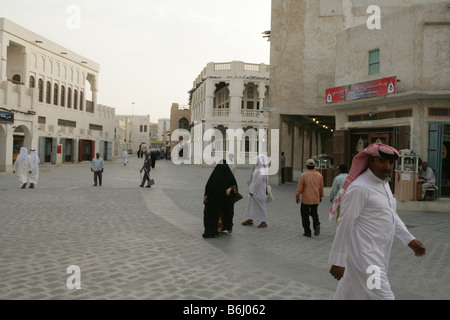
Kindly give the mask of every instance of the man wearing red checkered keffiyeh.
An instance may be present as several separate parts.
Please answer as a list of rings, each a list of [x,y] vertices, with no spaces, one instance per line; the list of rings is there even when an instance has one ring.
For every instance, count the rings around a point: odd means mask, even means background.
[[[335,237],[328,261],[332,266],[329,273],[339,281],[334,299],[394,299],[387,276],[391,248],[394,236],[398,237],[402,242],[413,250],[416,256],[421,256],[425,254],[425,248],[407,229],[396,212],[396,202],[389,187],[389,178],[392,172],[395,162],[399,157],[398,151],[390,146],[378,143],[373,143],[357,155],[353,160],[351,170],[330,211],[331,218],[339,204],[341,208]]]
[[[351,169],[343,186],[334,201],[332,207],[330,211],[330,221],[334,214],[346,190],[351,183],[362,173],[368,168],[368,160],[370,156],[379,156],[386,159],[391,159],[396,160],[399,158],[399,154],[396,149],[384,144],[378,143],[373,143],[357,155],[353,160],[352,164]]]

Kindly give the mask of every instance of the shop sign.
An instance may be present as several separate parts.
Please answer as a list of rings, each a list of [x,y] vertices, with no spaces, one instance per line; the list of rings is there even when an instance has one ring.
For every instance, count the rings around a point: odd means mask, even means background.
[[[329,103],[344,101],[345,101],[345,86],[341,86],[341,87],[326,89],[326,102]]]
[[[14,113],[4,112],[0,112],[0,123],[14,124]]]
[[[341,87],[331,88],[326,90],[326,102],[330,103],[342,101],[347,101],[378,96],[388,95],[395,93],[396,76],[392,76],[394,77],[389,77],[345,86]]]

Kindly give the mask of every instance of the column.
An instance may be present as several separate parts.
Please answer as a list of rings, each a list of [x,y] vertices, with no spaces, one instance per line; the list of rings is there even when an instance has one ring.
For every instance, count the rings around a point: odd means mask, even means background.
[[[205,90],[204,107],[204,116],[205,120],[210,120],[213,116],[212,112],[213,110],[215,93],[214,95],[215,88],[214,83],[209,79],[207,79],[204,85],[206,86]]]
[[[1,55],[1,60],[0,73],[1,71],[0,77],[1,75],[0,82],[7,81],[7,76],[6,72],[7,68],[6,61],[7,63],[7,51],[8,45],[5,41],[4,43],[1,43],[1,50],[0,57]]]
[[[240,121],[241,117],[241,108],[243,96],[244,86],[243,80],[241,79],[232,79],[229,86],[230,96],[230,115],[231,121]]]

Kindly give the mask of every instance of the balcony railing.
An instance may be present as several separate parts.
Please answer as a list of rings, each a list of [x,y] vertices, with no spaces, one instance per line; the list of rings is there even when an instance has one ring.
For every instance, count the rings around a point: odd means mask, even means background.
[[[228,117],[229,115],[229,109],[213,109],[212,115],[216,117]]]
[[[241,111],[241,115],[244,117],[259,117],[260,113],[260,111],[258,110],[252,110],[244,109],[242,110]]]

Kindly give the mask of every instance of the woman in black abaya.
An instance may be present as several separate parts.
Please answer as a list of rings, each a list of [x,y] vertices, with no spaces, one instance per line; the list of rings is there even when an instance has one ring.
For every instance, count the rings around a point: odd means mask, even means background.
[[[233,209],[234,205],[230,202],[229,197],[234,188],[237,193],[237,183],[233,174],[225,160],[221,163],[217,164],[206,184],[204,198],[204,230],[203,237],[206,238],[218,237],[221,231],[227,230],[230,234],[232,231],[234,210]],[[219,221],[222,216],[222,230],[219,230]]]

